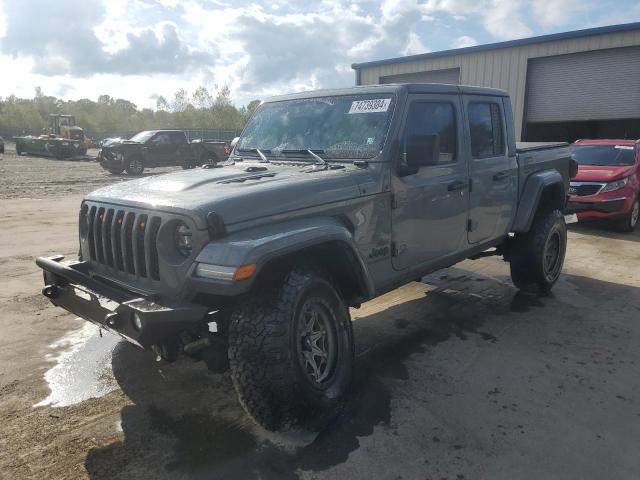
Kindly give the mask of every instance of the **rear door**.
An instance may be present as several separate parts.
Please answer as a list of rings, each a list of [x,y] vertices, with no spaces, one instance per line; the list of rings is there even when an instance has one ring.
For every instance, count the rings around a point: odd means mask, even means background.
[[[185,133],[181,131],[170,132],[172,150],[171,152],[170,165],[183,165],[185,161],[190,160],[190,146],[187,140]]]
[[[424,265],[456,252],[466,245],[465,237],[468,203],[468,179],[467,160],[463,144],[462,112],[459,95],[448,95],[444,94],[430,95],[409,95],[401,140],[402,152],[406,151],[406,140],[412,135],[438,135],[440,153],[436,164],[421,167],[416,173],[405,175],[392,174],[392,189],[394,197],[392,218],[394,243],[393,267],[398,270]]]
[[[466,117],[466,126],[468,130],[470,163],[469,170],[471,185],[468,230],[468,243],[473,244],[499,237],[507,232],[511,223],[512,212],[517,200],[518,167],[515,152],[507,148],[507,130],[505,116],[504,105],[500,97],[463,95]]]

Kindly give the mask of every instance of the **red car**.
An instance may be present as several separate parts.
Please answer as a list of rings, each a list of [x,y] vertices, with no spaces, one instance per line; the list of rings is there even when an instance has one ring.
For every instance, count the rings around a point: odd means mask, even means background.
[[[614,221],[621,230],[629,232],[633,231],[637,225],[640,214],[639,196],[640,192],[640,140],[577,140],[571,147],[571,154],[578,164],[578,173],[572,180],[570,184],[569,212],[576,213],[579,221],[594,219],[604,219]]]

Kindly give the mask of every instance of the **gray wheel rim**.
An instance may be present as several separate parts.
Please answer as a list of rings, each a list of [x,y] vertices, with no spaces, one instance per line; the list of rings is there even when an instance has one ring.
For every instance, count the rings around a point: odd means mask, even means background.
[[[633,208],[631,214],[631,221],[630,223],[631,227],[635,227],[637,223],[640,216],[640,203],[636,200],[634,203]]]
[[[550,282],[556,279],[560,272],[562,264],[562,239],[559,231],[554,230],[546,241],[543,256],[543,267],[545,275]]]
[[[132,173],[137,173],[141,171],[141,161],[138,159],[134,159],[130,161],[129,167]]]
[[[317,299],[308,299],[300,310],[298,333],[298,360],[301,368],[307,378],[312,384],[321,385],[330,377],[335,369],[337,357],[337,344],[336,333],[331,321],[332,315],[327,305]]]

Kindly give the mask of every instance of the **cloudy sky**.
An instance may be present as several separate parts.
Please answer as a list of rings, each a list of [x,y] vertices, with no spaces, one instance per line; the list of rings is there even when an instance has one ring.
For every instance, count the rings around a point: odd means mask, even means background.
[[[355,82],[351,63],[409,54],[414,54],[597,26],[640,21],[640,3],[636,0],[395,0],[253,1],[198,0],[0,0],[0,98],[12,94],[31,97],[36,86],[42,87],[45,93],[71,99],[96,97],[103,93],[131,100],[141,107],[153,107],[158,94],[170,97],[179,87],[192,91],[198,86],[228,85],[237,104],[287,91],[351,85]]]

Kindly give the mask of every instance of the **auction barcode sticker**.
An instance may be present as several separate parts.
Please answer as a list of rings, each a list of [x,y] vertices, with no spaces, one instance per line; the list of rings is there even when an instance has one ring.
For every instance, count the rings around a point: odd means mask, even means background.
[[[373,99],[353,101],[347,114],[367,113],[371,113],[386,112],[388,109],[391,101],[390,97],[385,99]]]

